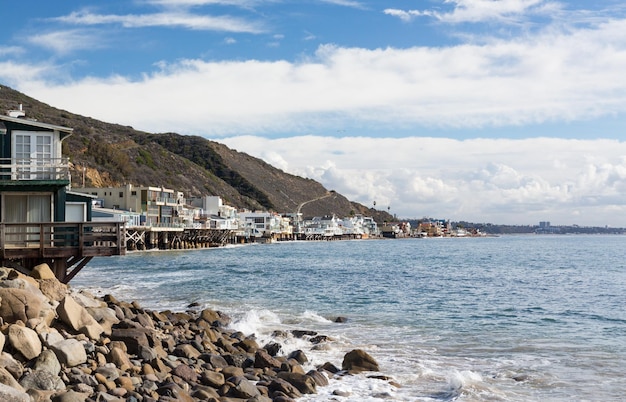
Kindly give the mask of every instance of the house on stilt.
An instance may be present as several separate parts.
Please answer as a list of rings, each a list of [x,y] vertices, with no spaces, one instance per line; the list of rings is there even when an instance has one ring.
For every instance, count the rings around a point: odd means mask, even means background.
[[[67,283],[95,256],[121,255],[125,253],[125,240],[123,222],[91,222],[92,198],[84,194],[74,193],[69,190],[71,181],[68,158],[62,157],[62,141],[73,133],[71,128],[48,124],[27,118],[20,104],[19,109],[10,111],[5,115],[0,115],[0,266],[12,267],[27,274],[38,264],[47,263],[61,282]]]

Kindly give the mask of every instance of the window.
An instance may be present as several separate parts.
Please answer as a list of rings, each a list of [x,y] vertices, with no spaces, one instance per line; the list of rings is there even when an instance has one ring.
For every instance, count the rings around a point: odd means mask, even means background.
[[[119,198],[123,198],[124,194],[123,192],[119,192]]]
[[[21,131],[14,131],[12,154],[16,165],[16,179],[37,180],[56,179],[56,173],[52,163],[53,149],[52,134]]]
[[[2,209],[1,214],[2,218],[2,222],[11,223],[44,223],[52,221],[52,198],[51,194],[34,194],[6,194],[2,195]],[[26,235],[21,228],[7,227],[7,242],[12,242],[37,241],[39,238],[39,229],[35,227],[30,227],[26,230],[33,233]]]

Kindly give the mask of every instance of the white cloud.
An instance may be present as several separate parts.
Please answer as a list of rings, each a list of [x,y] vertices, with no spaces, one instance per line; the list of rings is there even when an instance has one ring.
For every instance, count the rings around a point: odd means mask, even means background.
[[[500,139],[475,139],[463,141],[439,138],[336,138],[312,136],[273,139],[245,136],[220,140],[228,146],[261,158],[272,164],[277,162],[276,156],[280,155],[278,166],[288,172],[319,180],[324,186],[371,207],[376,200],[377,209],[387,209],[402,217],[432,217],[481,222],[520,224],[535,224],[541,220],[549,220],[556,224],[606,225],[626,227],[626,200],[622,197],[626,190],[626,142],[610,140],[574,140],[543,138],[516,140]],[[263,149],[272,149],[269,159]]]
[[[626,113],[626,82],[623,78],[626,64],[626,20],[613,20],[592,29],[545,33],[511,41],[493,40],[481,45],[462,45],[446,48],[376,49],[344,48],[331,45],[321,46],[314,57],[297,62],[256,60],[213,62],[186,60],[174,63],[162,62],[160,69],[136,81],[125,77],[93,78],[58,85],[16,82],[16,87],[42,100],[62,108],[109,121],[115,121],[149,131],[170,131],[217,136],[252,133],[277,132],[300,133],[341,128],[344,120],[355,121],[364,126],[388,129],[414,127],[484,128],[583,120]]]
[[[22,47],[18,46],[0,46],[0,56],[14,56],[19,55],[24,53],[24,49]]]
[[[470,22],[480,22],[494,20],[502,22],[514,22],[529,15],[549,15],[554,12],[561,9],[561,3],[548,0],[444,0],[444,3],[452,5],[452,10],[448,12],[443,12],[436,10],[410,10],[388,9],[384,10],[385,14],[397,17],[404,21],[410,21],[417,17],[424,16],[431,17],[443,22],[453,23]]]
[[[87,11],[73,12],[66,16],[58,17],[53,20],[69,24],[80,25],[91,25],[118,24],[128,28],[161,27],[177,27],[195,30],[206,30],[232,32],[261,33],[265,30],[260,24],[243,20],[243,19],[226,16],[220,16],[200,15],[184,12],[169,12],[133,15],[97,14]]]
[[[349,7],[353,8],[364,9],[365,5],[358,1],[348,0],[320,0],[321,2],[335,5]]]
[[[27,38],[28,42],[46,48],[50,49],[60,55],[71,53],[77,50],[95,49],[103,46],[104,39],[98,35],[92,34],[83,30],[65,30],[38,34],[35,34]]]
[[[397,17],[406,22],[411,22],[414,18],[422,16],[432,16],[432,13],[428,11],[410,10],[388,9],[384,9],[384,14],[392,16]]]

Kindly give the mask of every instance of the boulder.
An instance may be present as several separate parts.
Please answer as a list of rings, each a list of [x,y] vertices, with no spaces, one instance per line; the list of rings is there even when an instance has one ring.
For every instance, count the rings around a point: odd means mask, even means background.
[[[261,349],[255,353],[254,368],[280,368],[282,363],[268,354],[265,350]]]
[[[54,352],[61,363],[69,367],[73,367],[83,363],[87,362],[87,357],[85,349],[83,345],[75,339],[69,338],[70,339],[65,339],[50,346],[50,347]]]
[[[25,391],[12,374],[4,368],[0,366],[0,384],[14,388],[21,391]]]
[[[68,285],[64,284],[56,279],[40,279],[38,281],[40,290],[48,299],[59,302],[68,294]]]
[[[225,384],[225,379],[223,374],[218,372],[206,370],[201,373],[200,378],[200,383],[217,389],[218,388]]]
[[[255,384],[250,381],[244,377],[233,377],[228,380],[236,386],[230,389],[232,396],[238,398],[246,399],[252,398],[260,394],[260,392],[255,385]]]
[[[117,347],[113,347],[110,352],[108,356],[108,360],[112,363],[118,368],[123,371],[127,371],[133,367],[133,365],[127,353],[121,348]]]
[[[302,374],[290,372],[279,372],[277,376],[282,379],[288,382],[294,386],[303,394],[312,394],[316,393],[316,383],[314,379],[306,374]]]
[[[279,378],[275,378],[269,385],[268,388],[271,393],[281,393],[290,397],[291,398],[298,398],[302,396],[299,390],[294,386],[285,380]]]
[[[375,359],[368,354],[364,351],[359,349],[355,349],[347,353],[344,357],[342,364],[342,369],[347,370],[351,372],[357,373],[365,371],[379,371],[379,366]]]
[[[139,346],[141,345],[146,347],[150,347],[148,340],[148,334],[150,331],[146,329],[136,328],[113,328],[111,336],[111,340],[117,340],[121,341],[125,343],[127,347],[128,353],[136,355],[139,351]]]
[[[87,401],[89,397],[89,393],[85,393],[77,392],[73,390],[68,390],[70,391],[60,393],[56,395],[52,398],[52,402],[83,402]]]
[[[6,340],[6,336],[1,332],[0,333],[0,354],[3,350],[5,345]]]
[[[61,341],[65,339],[56,329],[52,328],[48,328],[39,332],[39,336],[43,343],[46,347],[50,347],[51,345]]]
[[[52,350],[48,349],[43,351],[37,358],[33,366],[33,370],[42,370],[47,371],[54,375],[58,375],[61,369],[61,365],[55,353]]]
[[[5,369],[16,379],[20,378],[23,375],[24,369],[23,365],[10,354],[5,352],[0,355],[0,367]]]
[[[0,401],[23,402],[30,402],[31,400],[30,396],[25,392],[0,383]]]
[[[45,391],[61,390],[66,388],[64,383],[58,375],[55,375],[45,370],[37,370],[25,375],[20,381],[21,386],[26,389],[33,389]]]
[[[68,325],[73,329],[86,335],[91,339],[97,340],[104,331],[102,327],[87,311],[84,307],[77,303],[72,296],[68,295],[58,304],[57,312],[61,321]]]
[[[9,327],[8,340],[12,347],[28,360],[30,360],[38,356],[42,351],[42,344],[36,332],[32,329],[15,324],[13,324]]]
[[[36,279],[47,279],[45,280],[52,279],[57,279],[55,275],[48,265],[49,264],[43,263],[38,265],[33,268],[30,274],[30,276]]]
[[[26,289],[14,288],[0,288],[0,316],[6,323],[14,323],[19,320],[25,322],[29,319],[34,318],[39,318],[43,307],[42,299],[35,294]]]
[[[188,365],[184,364],[180,364],[172,370],[171,374],[179,377],[183,380],[188,383],[193,383],[197,382],[198,378],[198,373],[194,369],[194,368]]]
[[[327,377],[322,373],[320,371],[314,370],[309,370],[311,371],[307,372],[307,376],[311,377],[315,382],[318,386],[325,386],[329,385],[328,377]]]

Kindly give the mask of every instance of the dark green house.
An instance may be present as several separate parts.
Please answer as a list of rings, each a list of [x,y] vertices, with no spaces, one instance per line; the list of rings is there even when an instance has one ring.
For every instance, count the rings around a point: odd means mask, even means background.
[[[69,191],[71,178],[68,158],[62,156],[62,141],[73,133],[71,128],[53,125],[26,118],[21,108],[0,116],[0,264],[10,266],[27,273],[35,266],[41,263],[48,263],[60,280],[67,282],[95,256],[104,255],[118,255],[124,253],[124,232],[119,223],[91,223],[91,198]]]

